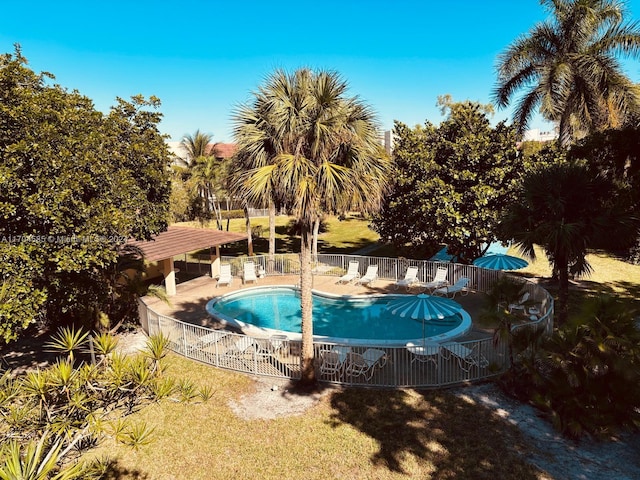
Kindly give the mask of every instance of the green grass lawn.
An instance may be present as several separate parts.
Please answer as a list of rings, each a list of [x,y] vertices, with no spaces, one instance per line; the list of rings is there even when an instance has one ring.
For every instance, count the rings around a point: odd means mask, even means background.
[[[536,479],[535,469],[524,462],[527,447],[514,428],[485,409],[449,391],[379,390],[358,389],[330,390],[319,403],[301,415],[282,417],[270,420],[239,418],[229,406],[251,392],[255,385],[249,377],[213,368],[171,354],[169,375],[188,378],[201,385],[210,384],[215,391],[213,398],[202,404],[187,404],[165,401],[150,406],[135,414],[133,420],[143,420],[155,428],[154,442],[137,450],[106,443],[90,455],[108,454],[118,460],[114,478],[124,479],[318,479],[446,479]],[[271,393],[275,396],[293,394],[279,390]]]
[[[328,216],[323,223],[326,228],[319,234],[318,243],[318,250],[323,253],[337,253],[347,254],[377,242],[379,238],[378,234],[369,228],[369,221],[357,216],[348,216],[344,221],[334,216]],[[287,216],[276,216],[276,253],[297,253],[300,249],[300,239],[298,235],[293,234],[293,217]],[[267,217],[251,218],[251,228],[260,227],[262,231],[261,238],[254,238],[254,254],[268,254],[269,221]],[[247,255],[247,241],[230,245],[221,247],[222,255]],[[245,219],[232,219],[229,223],[229,231],[241,233],[246,233]],[[184,222],[176,225],[197,227],[201,225],[197,222]],[[210,223],[208,228],[215,228],[215,223]],[[223,226],[226,228],[226,221]]]

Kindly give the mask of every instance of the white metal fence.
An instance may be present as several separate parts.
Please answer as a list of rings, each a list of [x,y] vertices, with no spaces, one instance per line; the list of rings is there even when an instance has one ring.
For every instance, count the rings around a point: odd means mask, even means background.
[[[435,348],[398,346],[362,345],[314,342],[317,373],[321,380],[334,383],[383,387],[436,387],[483,379],[502,373],[509,366],[508,347],[505,342],[494,343],[491,338],[445,343]],[[193,325],[156,313],[140,299],[139,312],[143,327],[149,335],[161,333],[168,337],[170,349],[182,355],[221,368],[258,375],[296,379],[300,378],[300,341],[277,336],[255,337]],[[420,281],[426,281],[434,277],[437,267],[447,267],[449,281],[453,283],[462,276],[471,279],[470,285],[473,290],[486,292],[503,273],[466,265],[426,261],[345,255],[323,255],[319,255],[313,267],[316,274],[339,276],[343,274],[350,261],[358,260],[363,275],[369,264],[378,264],[378,277],[390,280],[402,278],[407,266],[418,266]],[[232,274],[237,275],[243,270],[244,261],[251,261],[264,268],[268,275],[289,275],[299,273],[300,262],[297,255],[277,255],[272,263],[267,256],[239,257],[223,257],[223,262],[232,264]],[[539,318],[516,328],[542,327],[550,333],[553,326],[553,299],[545,289],[522,278],[523,286],[540,310]]]

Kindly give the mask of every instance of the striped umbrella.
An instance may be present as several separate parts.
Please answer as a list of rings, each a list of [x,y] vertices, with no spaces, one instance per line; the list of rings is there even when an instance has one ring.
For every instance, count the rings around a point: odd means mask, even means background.
[[[436,323],[440,320],[453,316],[463,309],[460,304],[448,298],[433,296],[422,293],[416,296],[405,296],[397,300],[392,301],[387,308],[393,315],[397,315],[404,318],[410,318],[423,321],[423,339],[424,337],[425,323],[429,321]]]
[[[503,254],[491,254],[476,259],[473,261],[473,265],[483,268],[494,270],[515,270],[523,268],[527,266],[528,262],[521,258]]]
[[[460,304],[450,299],[443,297],[433,296],[422,293],[416,296],[405,296],[397,300],[392,301],[387,308],[392,314],[413,319],[419,319],[427,321],[447,318],[459,312],[463,308]]]

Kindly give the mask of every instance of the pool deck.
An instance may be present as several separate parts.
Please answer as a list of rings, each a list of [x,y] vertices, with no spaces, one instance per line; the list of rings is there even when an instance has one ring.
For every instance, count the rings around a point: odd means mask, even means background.
[[[177,294],[170,298],[171,306],[155,298],[145,297],[145,303],[156,312],[188,323],[215,328],[222,328],[206,311],[205,307],[208,301],[215,297],[239,290],[259,286],[294,285],[299,283],[299,275],[287,275],[283,276],[269,276],[243,286],[241,279],[236,277],[230,286],[217,287],[217,280],[207,276],[200,277],[181,283],[177,285]],[[403,288],[395,290],[393,281],[377,279],[372,286],[353,284],[337,284],[338,276],[313,275],[313,289],[335,295],[359,295],[401,293],[419,294],[422,290],[414,288],[409,293]],[[454,300],[460,303],[470,315],[472,320],[478,316],[483,307],[486,295],[471,291],[467,296],[456,295]],[[472,329],[469,333],[462,337],[461,340],[470,340],[491,337],[492,330],[479,328],[474,321]]]

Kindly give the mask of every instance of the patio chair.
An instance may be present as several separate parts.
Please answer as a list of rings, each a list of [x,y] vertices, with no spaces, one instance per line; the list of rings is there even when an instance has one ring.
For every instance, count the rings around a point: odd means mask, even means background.
[[[408,290],[414,285],[419,282],[417,278],[419,267],[411,266],[407,268],[404,279],[400,279],[395,282],[394,287],[396,290],[403,286]]]
[[[524,292],[518,301],[514,303],[509,303],[508,308],[509,313],[513,313],[514,310],[522,310],[523,314],[525,311],[525,303],[529,300],[530,294],[529,292]]]
[[[432,362],[437,368],[438,364],[438,357],[440,350],[440,346],[436,343],[431,343],[415,344],[409,341],[406,345],[406,349],[411,353],[411,363],[418,362],[423,363]]]
[[[456,359],[459,366],[463,371],[468,372],[475,366],[481,368],[485,368],[489,365],[489,361],[479,352],[479,345],[477,342],[471,349],[464,345],[456,342],[450,342],[441,345],[443,358],[448,359],[452,357]]]
[[[376,367],[383,367],[387,361],[387,356],[385,351],[377,349],[368,348],[361,354],[353,352],[348,353],[346,361],[345,372],[344,372],[346,376],[364,376],[366,380],[370,380],[373,376]]]
[[[365,284],[372,284],[378,277],[377,273],[378,269],[378,264],[374,265],[369,265],[365,274],[365,275],[356,281],[356,284],[364,285]]]
[[[447,283],[447,279],[448,269],[445,267],[438,267],[436,274],[431,282],[420,283],[420,287],[424,288],[425,291],[429,290],[431,292],[436,289],[446,285]]]
[[[220,274],[217,281],[216,288],[222,285],[232,285],[233,279],[231,272],[231,264],[220,264]]]
[[[243,270],[243,283],[252,282],[257,282],[256,270],[254,262],[249,261],[244,263]]]
[[[450,298],[455,298],[456,294],[460,293],[463,296],[467,295],[469,291],[467,287],[471,279],[465,277],[461,277],[452,285],[441,287],[434,290],[432,294],[437,295],[446,296]]]
[[[339,278],[337,283],[344,283],[346,284],[360,277],[359,270],[360,265],[358,261],[350,261],[349,264],[348,270],[346,274]]]

